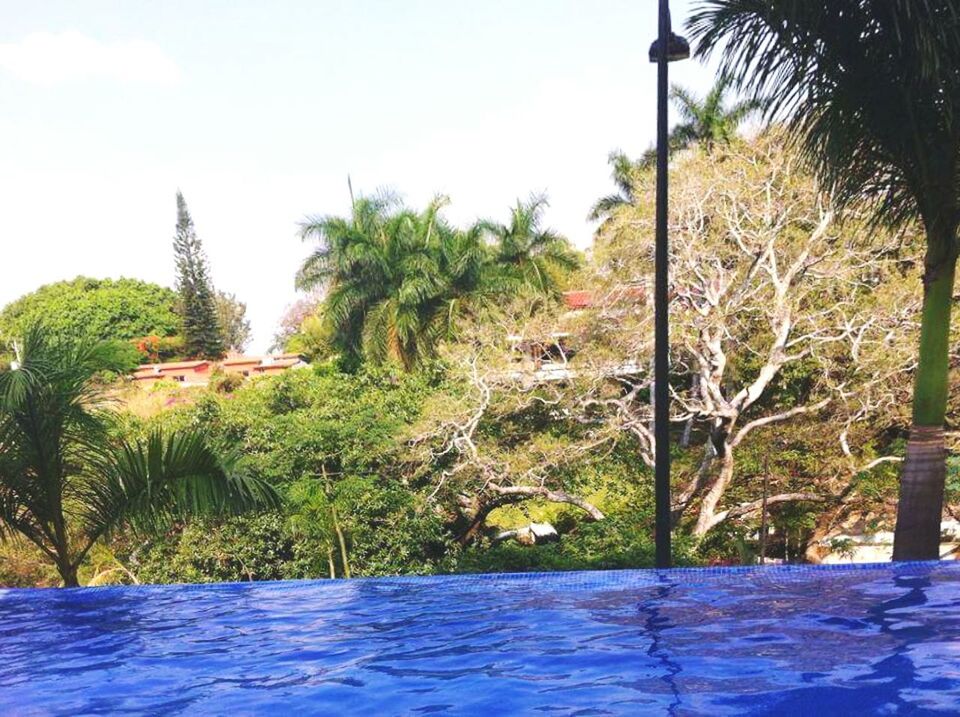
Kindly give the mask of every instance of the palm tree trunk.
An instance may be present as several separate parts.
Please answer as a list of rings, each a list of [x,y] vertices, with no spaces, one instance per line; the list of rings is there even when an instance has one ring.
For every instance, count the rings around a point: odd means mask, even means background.
[[[57,568],[63,582],[63,587],[79,587],[78,574],[77,566],[67,563],[61,563],[57,562]]]
[[[919,358],[915,379],[912,427],[901,477],[893,560],[926,560],[939,558],[940,528],[946,468],[946,455],[943,427],[946,409],[948,380],[950,320],[956,261],[952,246],[952,234],[942,243],[944,260],[937,262],[929,262],[925,280]]]

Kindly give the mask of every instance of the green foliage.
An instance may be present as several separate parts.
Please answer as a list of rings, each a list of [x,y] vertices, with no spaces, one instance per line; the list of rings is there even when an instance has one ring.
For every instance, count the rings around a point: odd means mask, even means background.
[[[51,334],[63,340],[94,342],[108,340],[131,341],[150,334],[165,338],[177,333],[179,321],[175,312],[176,296],[171,289],[133,279],[96,279],[77,277],[76,279],[45,285],[7,305],[0,314],[0,332],[8,339],[21,337],[29,326],[41,322]]]
[[[250,341],[252,334],[250,322],[246,317],[246,304],[238,300],[234,294],[217,291],[215,298],[218,324],[221,329],[223,342],[227,350],[243,353]]]
[[[947,472],[945,490],[945,500],[948,504],[953,505],[960,504],[960,456],[951,456],[947,462]]]
[[[648,167],[646,162],[636,163],[621,151],[615,150],[608,155],[608,163],[611,167],[611,177],[616,187],[616,192],[601,198],[594,204],[588,216],[589,220],[593,221],[609,217],[615,210],[623,206],[633,204],[636,198],[636,189],[634,181],[634,173]]]
[[[202,432],[152,430],[146,440],[130,440],[112,430],[112,417],[103,408],[104,398],[95,376],[114,367],[115,354],[105,344],[71,343],[54,339],[41,325],[27,327],[21,344],[19,367],[0,372],[0,539],[18,535],[34,544],[52,561],[66,585],[77,585],[77,570],[90,550],[102,537],[126,525],[149,530],[189,514],[205,513],[220,514],[262,506],[277,506],[276,493],[257,479],[235,471],[231,461],[223,459],[212,450]]]
[[[693,95],[689,90],[676,85],[671,88],[670,97],[681,118],[682,122],[671,130],[670,141],[671,150],[683,149],[695,143],[700,143],[709,152],[716,143],[729,143],[735,139],[738,129],[749,116],[761,108],[761,103],[752,99],[742,100],[728,106],[725,100],[731,84],[729,78],[721,75],[707,94],[702,100]]]
[[[332,351],[340,354],[346,367],[354,367],[364,360],[377,366],[392,361],[408,372],[434,359],[439,342],[453,337],[457,320],[466,313],[480,309],[484,302],[528,290],[545,295],[556,293],[562,274],[577,266],[578,258],[564,238],[540,226],[545,200],[539,197],[515,206],[508,226],[487,221],[462,231],[451,226],[440,213],[448,200],[438,197],[420,213],[402,207],[390,196],[356,198],[351,217],[313,217],[302,225],[302,238],[318,240],[320,245],[304,262],[296,278],[299,289],[325,289],[326,295],[319,312]],[[494,239],[491,246],[484,242],[485,233]]]
[[[223,330],[219,322],[217,298],[212,286],[206,257],[201,242],[195,232],[193,222],[182,194],[177,192],[177,221],[174,245],[177,273],[177,290],[179,297],[179,311],[186,352],[189,357],[215,359],[221,357],[226,351]]]
[[[518,201],[511,210],[509,222],[505,224],[489,221],[481,222],[480,227],[493,238],[493,256],[485,270],[487,275],[483,284],[506,298],[532,291],[535,294],[547,296],[556,294],[564,285],[565,278],[580,266],[580,259],[565,237],[550,229],[543,227],[543,213],[548,205],[545,196],[533,196],[526,202]]]
[[[426,373],[407,375],[388,370],[367,369],[356,373],[342,373],[328,365],[250,381],[230,394],[208,392],[192,405],[181,406],[140,425],[137,430],[147,436],[159,424],[170,430],[200,426],[214,443],[241,448],[247,473],[274,485],[285,494],[285,509],[277,524],[276,543],[284,547],[275,554],[276,565],[258,568],[253,574],[270,577],[329,577],[331,558],[337,578],[346,574],[337,528],[342,535],[351,576],[436,572],[446,563],[451,537],[435,507],[427,505],[418,486],[406,482],[397,470],[404,428],[417,417],[427,395],[434,389],[435,377]],[[237,563],[209,561],[192,524],[150,545],[150,579],[166,580],[219,579],[227,571],[238,580]],[[256,552],[260,536],[247,536],[231,527],[240,523],[230,520],[203,523],[208,531],[221,532],[216,554]],[[169,556],[167,572],[157,570]]]
[[[288,577],[288,567],[294,558],[294,543],[285,530],[283,517],[275,512],[217,521],[208,519],[192,521],[140,546],[132,556],[127,558],[130,568],[141,582],[181,582],[204,583],[227,581],[273,580]]]
[[[244,382],[244,378],[241,374],[235,373],[225,373],[221,371],[215,371],[210,380],[209,385],[210,389],[215,392],[228,394],[232,393],[241,387]]]
[[[141,362],[142,354],[132,343],[125,341],[111,340],[103,342],[104,360],[107,367],[105,370],[111,375],[123,375],[129,373]]]

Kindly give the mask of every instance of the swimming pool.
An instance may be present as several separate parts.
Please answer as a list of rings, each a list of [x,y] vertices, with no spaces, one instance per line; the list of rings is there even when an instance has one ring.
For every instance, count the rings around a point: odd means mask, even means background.
[[[333,715],[450,714],[618,715],[623,714],[820,714],[835,713],[938,714],[960,711],[960,563],[917,563],[896,565],[710,569],[436,577],[61,590],[0,590],[0,714],[329,714]]]

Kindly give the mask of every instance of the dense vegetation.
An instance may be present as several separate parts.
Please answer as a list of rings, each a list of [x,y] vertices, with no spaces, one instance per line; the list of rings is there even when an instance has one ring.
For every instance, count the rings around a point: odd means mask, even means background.
[[[596,202],[594,217],[602,220],[587,258],[543,224],[544,199],[519,201],[504,222],[485,220],[460,228],[447,221],[442,198],[417,211],[386,196],[356,198],[350,216],[308,219],[302,236],[317,244],[296,275],[299,286],[315,292],[286,316],[276,342],[313,358],[310,368],[243,382],[216,380],[205,390],[159,384],[146,391],[108,380],[99,346],[78,333],[48,344],[35,329],[25,355],[51,350],[50,358],[0,373],[0,503],[6,528],[27,538],[0,551],[0,584],[56,584],[51,559],[64,582],[199,581],[350,577],[412,573],[636,567],[652,563],[652,309],[646,293],[651,270],[655,179],[649,162],[613,155],[615,193]],[[755,562],[759,556],[814,561],[849,549],[843,535],[892,529],[899,471],[908,449],[925,243],[923,225],[877,226],[870,204],[834,201],[780,126],[744,138],[734,130],[755,103],[728,104],[722,82],[702,101],[678,91],[688,121],[675,136],[671,183],[672,368],[675,559],[678,564]],[[204,502],[181,487],[185,473],[165,458],[181,442],[195,442]],[[63,415],[63,441],[38,434],[23,417],[42,404],[46,415]],[[947,460],[946,510],[960,503],[958,461]],[[47,442],[70,455],[49,465],[34,464]],[[564,289],[588,289],[586,301],[573,311],[563,300]],[[45,484],[42,501],[28,491],[32,474],[53,476]],[[93,398],[107,389],[120,410],[106,414]],[[947,369],[960,371],[955,327]],[[133,495],[147,483],[152,501]],[[185,237],[193,236],[190,222],[180,213]],[[75,536],[58,546],[59,528]],[[91,424],[95,440],[77,438]],[[960,407],[956,390],[944,400]]]
[[[22,336],[28,326],[42,321],[49,332],[58,336],[93,341],[112,340],[129,341],[152,335],[159,337],[172,337],[179,331],[179,320],[175,310],[176,294],[168,288],[134,279],[123,278],[115,280],[78,277],[72,280],[45,285],[7,305],[0,314],[0,330],[3,336],[10,338]]]
[[[266,483],[237,471],[230,460],[211,449],[202,430],[152,431],[140,441],[110,431],[112,415],[105,407],[97,375],[114,367],[108,344],[56,340],[40,324],[25,328],[19,353],[19,366],[0,374],[0,536],[26,539],[54,564],[65,586],[78,586],[78,569],[97,542],[122,529],[148,530],[192,514],[217,514],[278,505],[276,492]]]

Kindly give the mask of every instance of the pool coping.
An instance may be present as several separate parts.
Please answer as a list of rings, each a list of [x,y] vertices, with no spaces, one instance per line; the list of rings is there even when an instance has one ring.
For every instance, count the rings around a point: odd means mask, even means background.
[[[747,575],[759,573],[771,576],[798,576],[811,573],[850,573],[882,570],[900,573],[925,572],[936,569],[960,569],[960,561],[944,561],[936,560],[870,563],[762,565],[736,566],[704,566],[665,569],[647,568],[596,570],[482,573],[455,573],[344,578],[313,578],[253,581],[229,581],[202,583],[149,583],[133,585],[86,586],[67,588],[58,587],[0,588],[0,600],[7,596],[34,593],[68,595],[120,592],[167,590],[214,590],[224,588],[248,586],[263,590],[277,590],[308,587],[328,587],[375,583],[385,585],[396,585],[458,582],[507,583],[548,581],[555,586],[597,585],[598,580],[610,587],[638,583],[666,583],[681,584],[693,580],[730,575]]]

